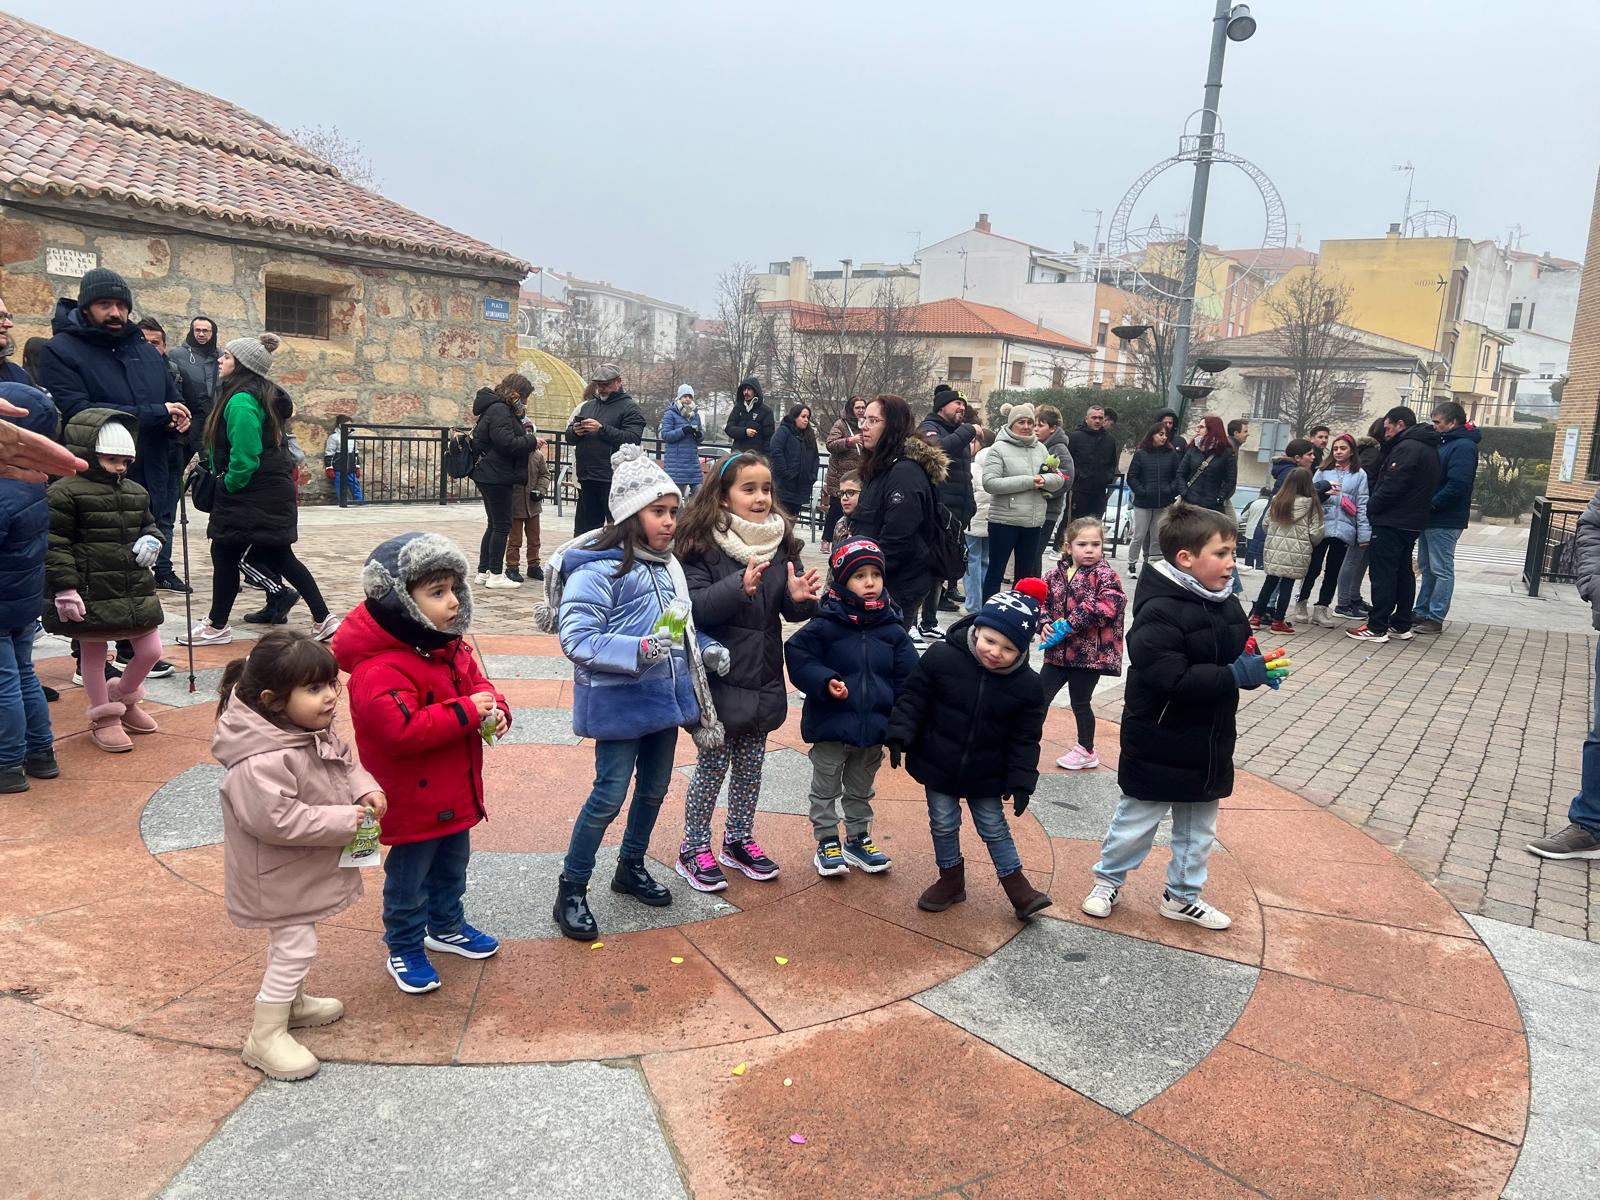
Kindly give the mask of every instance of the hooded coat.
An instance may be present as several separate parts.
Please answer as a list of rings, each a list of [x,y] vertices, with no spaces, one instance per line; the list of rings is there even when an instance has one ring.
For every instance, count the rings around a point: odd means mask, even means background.
[[[1024,656],[1009,672],[990,671],[973,656],[967,636],[977,617],[969,616],[958,621],[922,657],[894,706],[886,741],[903,749],[909,774],[928,789],[965,798],[990,798],[1015,793],[1031,794],[1037,789],[1039,754],[1046,709],[1042,684]]]
[[[942,451],[916,436],[906,438],[901,456],[865,483],[855,514],[850,519],[850,535],[869,538],[877,542],[885,557],[887,590],[896,601],[924,596],[936,582],[928,560],[938,487],[947,478],[948,460]]]
[[[977,435],[977,427],[969,423],[948,421],[935,409],[922,421],[917,433],[946,454],[947,460],[947,476],[938,489],[939,500],[966,526],[973,514],[971,445]]]
[[[493,389],[483,388],[476,393],[473,409],[476,422],[472,437],[473,445],[479,456],[470,475],[476,483],[494,486],[522,486],[528,483],[528,460],[536,445],[536,436],[526,429],[508,401]]]
[[[1419,532],[1428,527],[1432,502],[1438,488],[1441,469],[1438,433],[1430,426],[1418,424],[1409,427],[1391,441],[1372,487],[1369,503],[1369,515],[1372,526]]]
[[[143,332],[130,320],[115,334],[92,324],[71,298],[59,298],[52,325],[54,335],[39,352],[39,385],[51,394],[65,421],[90,407],[117,410],[135,419],[137,458],[130,471],[131,478],[156,496],[175,495],[178,481],[170,476],[168,448],[181,437],[172,428],[167,403],[181,403],[181,395],[160,351],[144,339]]]
[[[1134,619],[1126,638],[1130,664],[1125,690],[1117,781],[1124,794],[1148,802],[1210,802],[1232,794],[1238,691],[1229,665],[1243,652],[1252,631],[1238,599],[1212,600],[1180,586],[1154,565],[1144,566],[1133,600]]]
[[[297,539],[297,495],[285,430],[293,409],[291,399],[274,385],[267,381],[277,418],[277,433],[263,403],[252,391],[235,391],[228,399],[214,433],[214,443],[207,453],[212,471],[218,476],[219,484],[207,525],[207,538],[221,543],[269,546],[292,545]]]
[[[218,382],[219,332],[216,323],[207,316],[199,315],[192,319],[184,340],[178,347],[168,350],[167,363],[179,372],[181,397],[191,413],[190,433],[184,438],[186,447],[191,453],[199,451],[200,436],[211,408]],[[213,339],[202,347],[194,339],[194,322],[202,319],[207,320],[213,328]]]
[[[624,444],[642,445],[646,423],[644,415],[630,394],[620,390],[607,397],[596,395],[582,402],[574,414],[568,428],[568,436],[574,446],[574,466],[578,482],[610,482],[613,477],[611,455]],[[601,428],[593,434],[580,437],[572,432],[572,425],[587,418],[600,421]]]
[[[676,400],[664,411],[660,424],[660,434],[664,443],[663,466],[669,477],[682,488],[698,487],[703,481],[699,458],[699,446],[703,436],[703,423],[698,408],[686,414],[680,406],[681,402]]]
[[[74,638],[128,637],[159,627],[164,618],[151,569],[138,565],[132,546],[142,536],[160,537],[149,503],[149,493],[129,476],[114,476],[98,465],[94,448],[102,425],[117,420],[133,432],[134,420],[125,413],[103,408],[84,409],[68,421],[62,439],[68,448],[90,465],[86,472],[56,480],[48,489],[49,528],[42,620],[48,632]],[[53,597],[67,590],[77,590],[87,609],[83,621],[62,621],[57,613]]]
[[[758,377],[750,376],[739,385],[731,413],[723,430],[729,438],[734,452],[753,451],[764,454],[768,451],[775,429],[775,419],[772,411],[764,402],[761,385]],[[747,387],[754,393],[748,405],[742,396]],[[753,428],[757,431],[753,437],[745,435],[746,428]]]
[[[795,515],[811,501],[812,489],[817,477],[820,456],[816,446],[814,434],[808,438],[787,415],[779,425],[771,441],[770,456],[776,493],[785,508]]]
[[[1000,430],[982,469],[982,484],[992,497],[988,520],[990,527],[997,524],[1027,528],[1041,528],[1045,522],[1050,498],[1067,486],[1058,471],[1043,465],[1050,452],[1036,437],[1023,442],[1007,427]],[[1035,487],[1033,481],[1035,475],[1045,480],[1042,488]]]
[[[1465,529],[1468,525],[1478,462],[1478,448],[1482,435],[1478,428],[1459,426],[1442,433],[1439,451],[1440,481],[1431,503],[1427,528]]]
[[[903,614],[891,598],[878,609],[869,610],[837,582],[820,603],[818,615],[789,638],[784,651],[791,681],[805,696],[800,730],[806,742],[837,742],[856,747],[880,746],[884,742],[895,701],[918,664],[918,654],[901,623]],[[842,701],[829,695],[828,684],[836,678],[844,683],[848,693]]]
[[[30,627],[39,615],[43,591],[50,516],[45,485],[0,479],[0,631],[14,631]],[[1,418],[31,432],[53,439],[57,434],[58,412],[48,394],[30,385],[0,381],[0,399],[27,410],[24,418]]]
[[[363,815],[356,801],[380,788],[378,781],[357,763],[333,728],[318,732],[280,726],[230,695],[217,722],[211,752],[226,770],[220,789],[225,864],[224,897],[230,921],[244,928],[269,928],[323,921],[349,908],[362,894],[361,870],[339,868],[340,852],[354,837]]]

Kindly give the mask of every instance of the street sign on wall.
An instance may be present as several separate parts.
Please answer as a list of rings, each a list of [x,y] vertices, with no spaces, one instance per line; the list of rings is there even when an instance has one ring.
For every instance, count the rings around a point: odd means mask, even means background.
[[[1575,463],[1580,435],[1580,427],[1569,427],[1565,431],[1559,475],[1559,482],[1568,483],[1573,482],[1575,471]]]
[[[484,317],[488,320],[509,322],[511,317],[511,305],[509,301],[495,298],[485,297],[483,303]]]

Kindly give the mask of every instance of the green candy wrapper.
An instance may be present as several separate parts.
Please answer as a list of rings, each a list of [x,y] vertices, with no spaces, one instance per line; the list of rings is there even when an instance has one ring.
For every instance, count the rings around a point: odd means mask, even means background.
[[[495,732],[498,724],[498,711],[493,711],[485,717],[480,726],[480,735],[487,746],[492,747],[496,744]]]

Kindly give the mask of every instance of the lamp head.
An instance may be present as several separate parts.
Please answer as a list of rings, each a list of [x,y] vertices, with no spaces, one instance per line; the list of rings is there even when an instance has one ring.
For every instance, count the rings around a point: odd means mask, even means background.
[[[1256,31],[1257,23],[1250,13],[1249,5],[1239,4],[1231,8],[1225,32],[1230,41],[1241,42],[1248,40]]]

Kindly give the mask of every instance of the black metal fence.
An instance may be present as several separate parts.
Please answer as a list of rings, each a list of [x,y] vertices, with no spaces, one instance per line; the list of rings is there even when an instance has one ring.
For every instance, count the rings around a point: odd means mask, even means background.
[[[1541,582],[1575,582],[1577,566],[1576,543],[1577,522],[1587,506],[1585,502],[1560,500],[1542,496],[1535,498],[1529,533],[1523,573],[1523,580],[1530,596],[1538,596]]]

